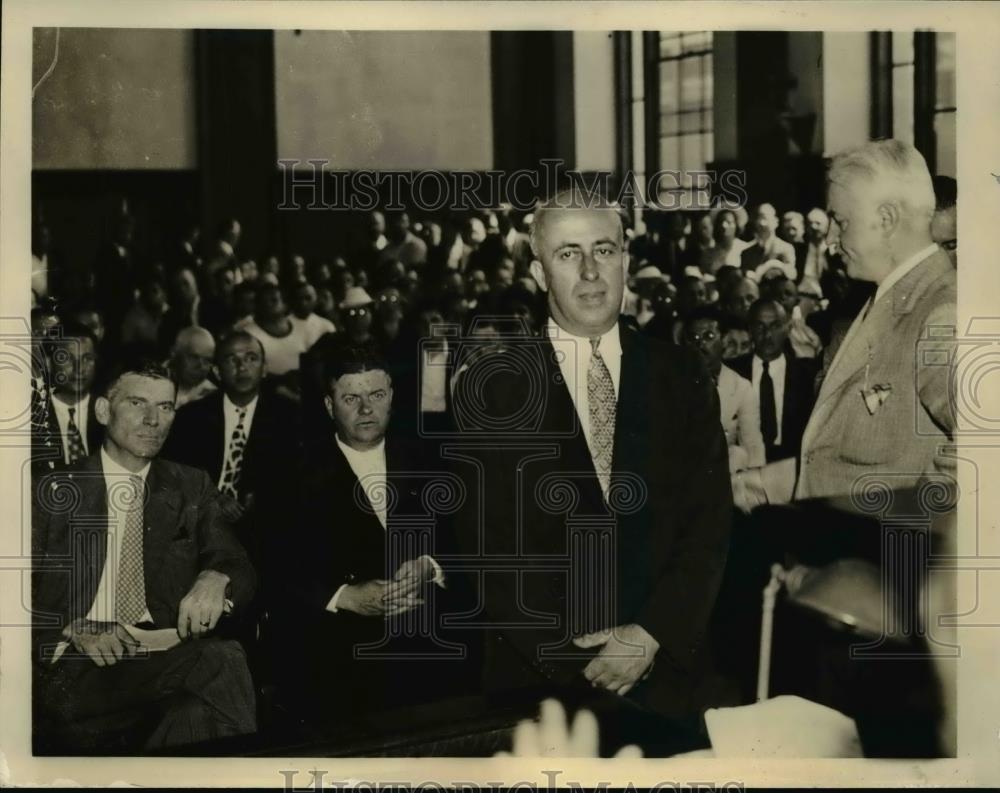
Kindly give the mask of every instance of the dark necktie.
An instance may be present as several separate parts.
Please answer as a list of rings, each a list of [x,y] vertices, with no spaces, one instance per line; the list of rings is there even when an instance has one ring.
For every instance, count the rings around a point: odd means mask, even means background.
[[[68,410],[69,415],[67,429],[67,444],[68,450],[67,454],[68,458],[67,463],[72,464],[86,456],[86,452],[80,431],[75,421],[75,416],[76,408],[71,406]]]
[[[763,367],[760,382],[760,427],[764,443],[769,446],[774,444],[777,434],[777,423],[774,385],[769,370],[769,361],[762,361]]]
[[[122,501],[126,511],[125,526],[121,546],[116,592],[116,613],[117,621],[125,625],[133,625],[142,619],[147,610],[145,595],[143,549],[143,506],[144,484],[139,476],[129,476],[128,481],[128,488]]]
[[[221,485],[219,489],[223,493],[238,499],[238,485],[241,472],[242,459],[246,443],[245,419],[247,408],[237,408],[237,415],[238,421],[231,437]]]
[[[616,396],[613,382],[609,371],[598,349],[600,337],[591,338],[592,354],[588,369],[587,384],[589,409],[591,454],[602,490],[606,496],[608,491],[612,466],[615,422],[616,418]]]

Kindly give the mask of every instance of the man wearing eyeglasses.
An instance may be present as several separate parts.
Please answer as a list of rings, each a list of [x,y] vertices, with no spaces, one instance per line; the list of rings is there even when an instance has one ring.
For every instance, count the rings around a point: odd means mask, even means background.
[[[730,473],[765,465],[765,448],[760,429],[759,411],[751,382],[722,363],[724,323],[722,316],[714,306],[704,306],[694,311],[685,321],[684,338],[686,343],[698,351],[715,381],[720,401],[720,416],[729,449]]]

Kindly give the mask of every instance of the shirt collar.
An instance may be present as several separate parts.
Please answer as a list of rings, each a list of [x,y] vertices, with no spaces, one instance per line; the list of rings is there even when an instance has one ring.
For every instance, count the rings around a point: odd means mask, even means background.
[[[52,396],[52,404],[58,409],[68,412],[71,408],[77,408],[77,415],[87,412],[84,408],[88,407],[90,395],[85,393],[75,404],[69,404],[61,400],[54,393]]]
[[[384,457],[385,447],[385,439],[383,438],[377,446],[365,451],[357,450],[344,443],[335,432],[335,439],[340,449],[348,460],[372,460],[380,457]]]
[[[551,316],[547,323],[547,334],[550,340],[572,340],[578,343],[575,347],[589,356],[591,349],[589,337],[576,336],[561,328]],[[619,326],[617,322],[600,337],[599,350],[602,357],[607,358],[611,356],[621,356],[622,352]]]
[[[227,414],[235,416],[241,408],[230,399],[227,394],[223,393],[223,402],[224,410]],[[259,392],[252,400],[243,407],[246,411],[247,418],[253,414],[259,399]]]
[[[768,369],[769,373],[773,373],[777,371],[784,371],[786,362],[784,353],[775,359],[769,362]],[[763,372],[763,360],[754,352],[752,364],[755,372]]]
[[[137,476],[145,482],[152,462],[147,462],[143,468],[136,472],[129,471],[114,461],[102,446],[100,453],[102,467],[106,480],[110,477],[117,479],[123,477]]]
[[[914,254],[890,272],[878,287],[872,302],[876,302],[907,274],[927,258],[937,251],[938,245],[933,243]]]

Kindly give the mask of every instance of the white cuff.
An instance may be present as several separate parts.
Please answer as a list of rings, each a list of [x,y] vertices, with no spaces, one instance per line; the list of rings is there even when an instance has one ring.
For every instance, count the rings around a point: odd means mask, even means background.
[[[335,613],[338,611],[337,605],[343,591],[347,588],[348,584],[342,584],[337,590],[326,606],[326,610]]]
[[[429,560],[434,569],[435,574],[431,582],[443,588],[446,587],[444,571],[436,561],[429,555],[425,554],[418,558],[424,559],[425,558]]]

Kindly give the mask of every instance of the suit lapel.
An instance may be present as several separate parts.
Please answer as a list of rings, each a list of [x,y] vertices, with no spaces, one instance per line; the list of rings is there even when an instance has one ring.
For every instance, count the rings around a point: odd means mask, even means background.
[[[649,410],[648,397],[649,393],[648,382],[649,375],[648,362],[641,347],[641,340],[635,332],[620,324],[619,329],[622,352],[619,390],[614,438],[613,463],[612,470],[616,472],[634,471],[636,459],[644,459],[643,451],[648,443],[648,417]],[[662,409],[670,411],[669,405],[661,405]]]
[[[603,505],[603,496],[589,448],[575,405],[562,375],[553,345],[546,336],[542,346],[545,366],[546,382],[559,384],[550,388],[547,395],[543,425],[547,431],[563,435],[564,439],[560,444],[560,458],[549,463],[553,470],[579,472],[586,472],[587,476],[577,482],[581,496],[594,506]],[[576,372],[578,379],[582,378],[582,385],[586,386],[587,372]]]
[[[170,474],[162,461],[154,458],[146,479],[146,501],[143,514],[143,559],[148,589],[150,570],[155,570],[163,558],[167,543],[173,538],[180,522],[178,514],[181,501],[179,485]]]
[[[74,603],[70,604],[74,616],[83,616],[88,613],[94,600],[107,555],[108,518],[106,489],[99,452],[90,456],[72,472],[58,476],[57,481],[64,485],[71,485],[74,480],[78,481],[81,501],[77,508],[67,515],[70,544],[68,550],[74,562],[73,577]]]

